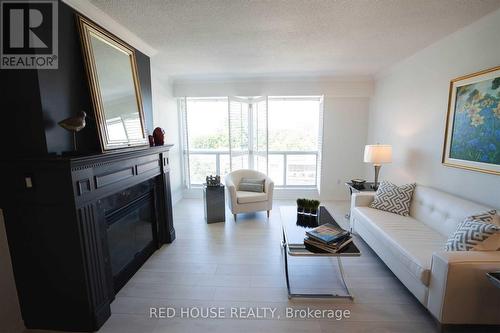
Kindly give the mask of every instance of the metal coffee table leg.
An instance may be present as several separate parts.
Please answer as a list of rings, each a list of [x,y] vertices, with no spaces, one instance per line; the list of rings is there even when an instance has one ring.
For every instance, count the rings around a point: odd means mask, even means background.
[[[345,281],[343,268],[341,258],[337,256],[337,260],[341,279],[343,284],[346,291],[345,295],[318,293],[293,293],[291,290],[289,277],[288,264],[288,260],[287,245],[284,237],[282,242],[282,246],[284,258],[284,265],[286,282],[287,286],[288,296],[289,299],[294,298],[336,298],[349,299],[353,300],[353,296],[351,295],[349,290]]]

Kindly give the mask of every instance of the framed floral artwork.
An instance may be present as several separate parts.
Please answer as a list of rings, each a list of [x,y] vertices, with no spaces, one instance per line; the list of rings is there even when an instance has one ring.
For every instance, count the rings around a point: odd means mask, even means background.
[[[450,83],[448,110],[446,124],[445,139],[442,160],[443,165],[500,175],[500,67],[497,67],[454,79]]]

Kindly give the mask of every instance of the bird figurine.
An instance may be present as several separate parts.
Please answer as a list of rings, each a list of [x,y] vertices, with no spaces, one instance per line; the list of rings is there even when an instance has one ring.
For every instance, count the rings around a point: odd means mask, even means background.
[[[82,111],[79,111],[76,116],[70,117],[63,120],[58,123],[61,127],[69,131],[76,132],[78,132],[86,126],[86,112]]]
[[[73,132],[74,149],[77,150],[76,136],[76,132],[78,132],[83,129],[86,125],[86,118],[87,114],[83,111],[79,111],[75,116],[67,118],[59,122],[58,125],[67,130]]]

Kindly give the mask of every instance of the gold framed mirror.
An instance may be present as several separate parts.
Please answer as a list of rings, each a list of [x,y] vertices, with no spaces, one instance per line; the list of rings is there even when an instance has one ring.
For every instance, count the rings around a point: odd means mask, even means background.
[[[77,15],[77,20],[81,39],[82,49],[97,125],[102,151],[148,145],[148,140],[146,135],[141,93],[135,50],[123,41],[97,25],[83,16]]]

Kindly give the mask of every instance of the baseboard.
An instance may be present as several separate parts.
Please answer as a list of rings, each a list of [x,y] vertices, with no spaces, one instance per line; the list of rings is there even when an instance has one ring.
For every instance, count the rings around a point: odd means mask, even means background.
[[[317,189],[309,189],[279,188],[275,188],[273,194],[273,198],[279,200],[295,200],[300,197],[304,197],[312,199],[319,199],[319,194]]]
[[[319,195],[317,189],[308,189],[286,188],[275,188],[273,192],[273,199],[278,200],[294,200],[300,197],[304,197],[318,199]],[[188,199],[202,199],[202,188],[191,188],[191,189],[187,189],[182,192],[182,197]]]
[[[188,199],[201,199],[202,197],[202,189],[200,188],[193,188],[189,189],[185,189],[183,192],[182,190],[182,197]]]

